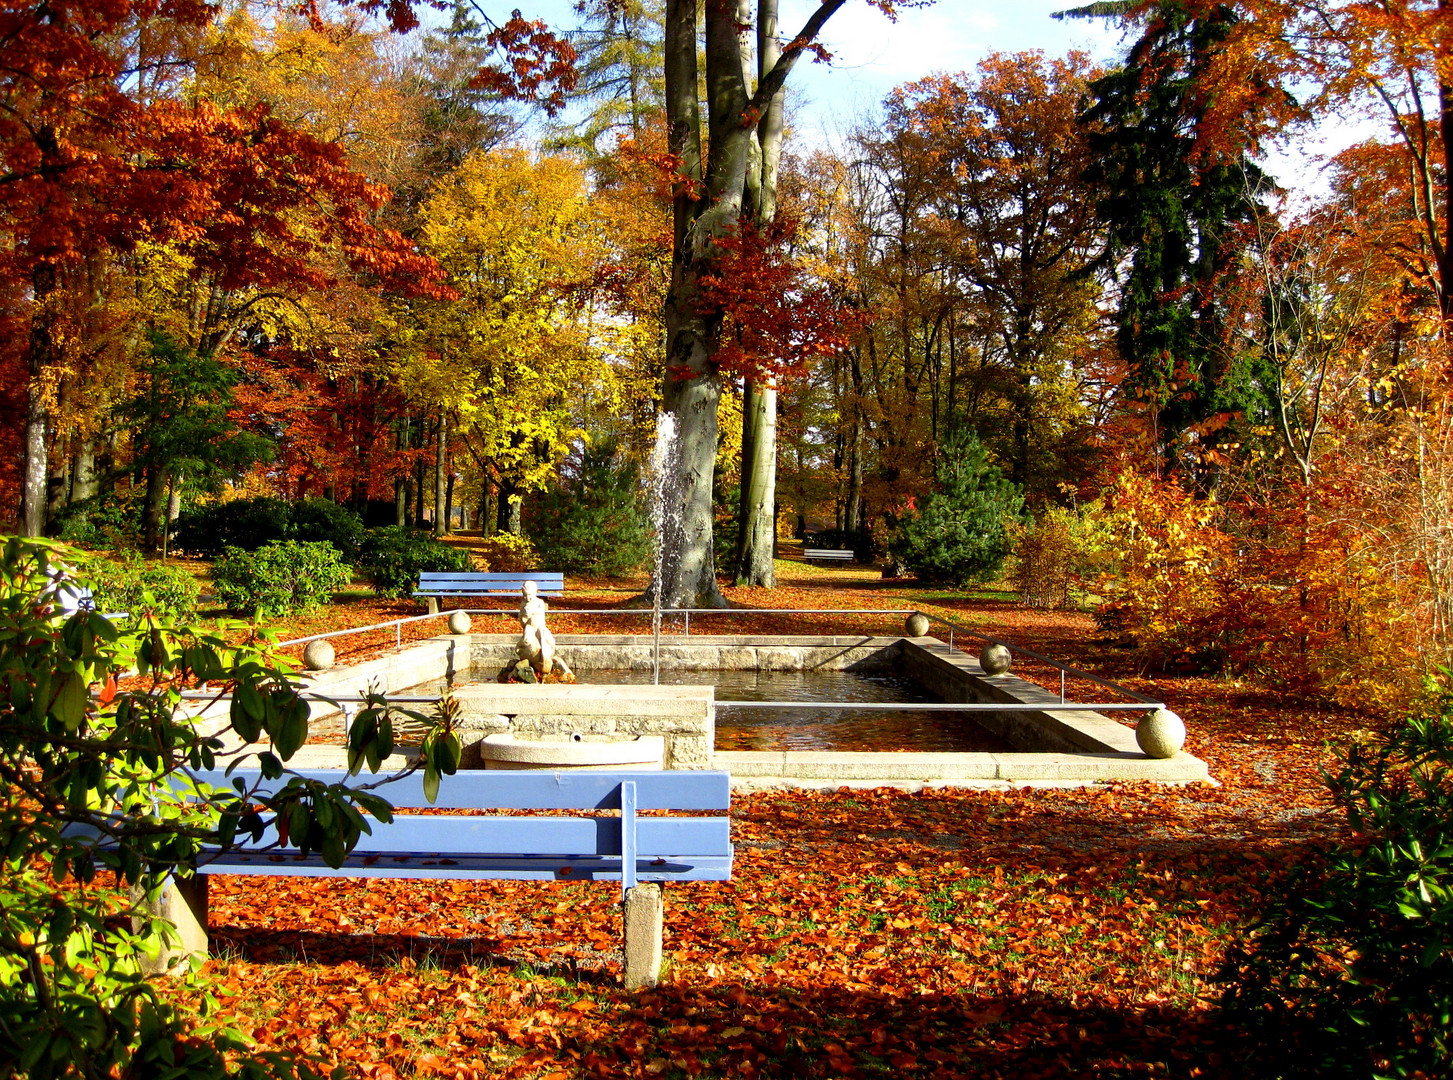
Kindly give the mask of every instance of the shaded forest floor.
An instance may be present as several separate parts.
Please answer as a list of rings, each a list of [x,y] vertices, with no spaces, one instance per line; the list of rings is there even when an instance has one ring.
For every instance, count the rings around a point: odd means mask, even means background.
[[[1248,1048],[1214,1013],[1215,976],[1228,945],[1277,901],[1286,874],[1343,833],[1344,821],[1328,802],[1319,772],[1334,761],[1329,747],[1379,719],[1323,708],[1255,686],[1206,677],[1142,678],[1124,654],[1095,643],[1092,620],[1080,613],[1025,611],[1001,593],[956,594],[881,579],[866,571],[783,563],[779,589],[726,592],[744,608],[919,608],[1160,696],[1188,722],[1188,750],[1206,759],[1220,787],[1119,785],[1073,790],[761,792],[734,800],[735,880],[668,888],[665,979],[656,990],[635,995],[619,989],[619,887],[608,884],[333,881],[221,877],[212,886],[213,959],[205,970],[228,1018],[268,1047],[305,1048],[361,1077],[828,1077],[1255,1076],[1240,1054]],[[419,613],[419,605],[358,598],[285,628],[284,637]],[[827,615],[812,621],[816,632],[893,632],[902,616]],[[632,584],[590,583],[553,607],[613,607],[639,589]],[[734,632],[804,632],[801,619],[745,613],[722,617]],[[554,616],[555,632],[626,630],[589,616]],[[1049,673],[1018,662],[1014,670],[1031,678]],[[339,653],[362,656],[373,645],[353,643]]]

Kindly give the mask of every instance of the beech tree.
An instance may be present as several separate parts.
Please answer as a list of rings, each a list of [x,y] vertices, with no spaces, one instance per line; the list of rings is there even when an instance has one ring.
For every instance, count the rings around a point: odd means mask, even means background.
[[[821,51],[816,41],[824,26],[847,0],[822,0],[795,35],[779,46],[777,1],[759,0],[754,18],[751,0],[668,0],[665,33],[665,89],[669,152],[675,172],[672,188],[673,236],[672,277],[665,304],[667,348],[662,403],[676,430],[675,467],[663,543],[662,578],[651,585],[667,606],[721,606],[713,554],[712,486],[722,374],[719,352],[727,313],[720,305],[703,305],[703,283],[720,262],[725,239],[744,235],[743,225],[754,226],[762,190],[764,147],[779,146],[780,98],[790,72],[805,51]],[[706,124],[704,132],[698,93],[698,18],[704,33]],[[750,67],[749,35],[755,28],[759,41],[755,88]],[[864,0],[888,14],[895,8],[891,0]]]

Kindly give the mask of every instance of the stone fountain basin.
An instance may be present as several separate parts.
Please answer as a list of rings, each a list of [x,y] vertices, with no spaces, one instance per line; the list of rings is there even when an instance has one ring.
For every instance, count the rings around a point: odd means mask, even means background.
[[[497,733],[485,737],[477,745],[478,753],[485,769],[542,769],[569,768],[575,770],[629,768],[644,770],[661,770],[665,755],[665,739],[660,736],[641,736],[625,740],[597,741],[585,736],[563,740],[523,739],[511,733]]]

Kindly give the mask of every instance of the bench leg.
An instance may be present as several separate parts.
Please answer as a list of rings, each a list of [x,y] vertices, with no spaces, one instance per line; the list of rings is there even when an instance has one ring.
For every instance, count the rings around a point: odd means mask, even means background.
[[[627,991],[655,986],[659,980],[662,957],[663,905],[660,885],[655,883],[637,885],[627,891],[624,901],[625,959],[624,984]]]
[[[428,613],[431,615],[435,615],[439,613],[439,609],[438,598],[432,596],[427,598],[428,608]]]
[[[144,960],[143,967],[148,974],[173,972],[182,973],[186,959],[194,955],[205,961],[208,953],[207,920],[207,875],[196,874],[184,881],[168,876],[158,899],[148,903],[143,890],[134,886],[131,892],[132,904],[145,904],[151,915],[168,920],[175,925],[180,941],[180,947],[164,947],[154,960]],[[133,919],[133,931],[139,930],[138,920]]]

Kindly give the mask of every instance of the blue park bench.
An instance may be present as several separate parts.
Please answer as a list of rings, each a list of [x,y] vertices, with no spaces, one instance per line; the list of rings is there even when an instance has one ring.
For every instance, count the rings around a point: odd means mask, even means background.
[[[433,805],[423,797],[422,773],[413,773],[370,788],[399,809],[554,811],[599,811],[592,816],[488,816],[477,814],[396,814],[390,824],[370,819],[371,835],[364,835],[339,868],[329,867],[319,855],[279,847],[272,825],[257,842],[245,837],[231,849],[202,853],[191,880],[171,882],[158,911],[178,925],[186,950],[206,955],[206,877],[216,874],[250,874],[275,876],[453,879],[621,880],[624,912],[625,985],[630,988],[654,985],[660,973],[663,920],[659,882],[730,880],[733,857],[728,816],[639,816],[638,811],[727,811],[730,805],[729,774],[709,771],[520,771],[465,771],[443,779]],[[220,787],[241,779],[248,791],[274,792],[288,780],[263,781],[257,771],[236,770],[229,778],[215,772],[197,778]],[[294,774],[332,784],[350,781],[345,770],[300,770]],[[355,782],[376,783],[378,778],[353,778]]]
[[[541,596],[558,596],[564,593],[564,576],[562,572],[530,571],[508,573],[492,572],[422,571],[414,596],[427,599],[430,615],[439,611],[438,603],[441,598],[513,595],[519,595],[525,582],[534,581]]]

